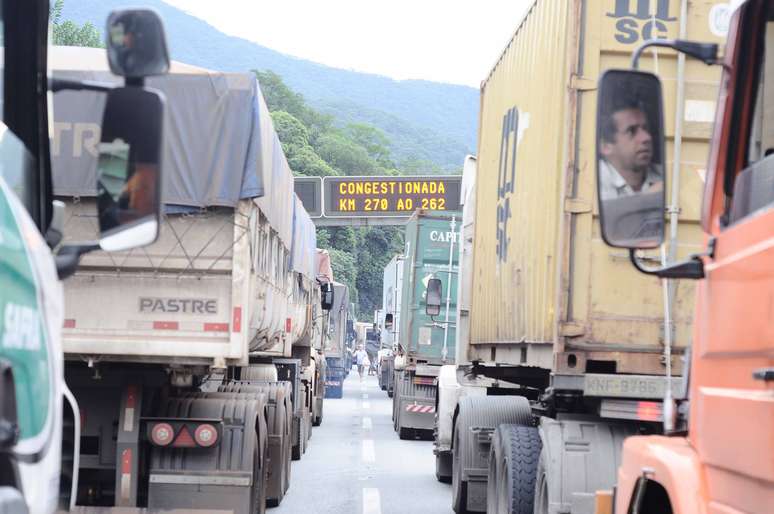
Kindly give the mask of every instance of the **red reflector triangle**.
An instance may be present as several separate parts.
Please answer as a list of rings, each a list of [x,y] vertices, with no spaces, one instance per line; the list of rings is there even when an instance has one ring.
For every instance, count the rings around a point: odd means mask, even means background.
[[[190,432],[186,426],[183,426],[172,445],[174,447],[183,447],[187,448],[192,447],[196,447],[196,444]]]

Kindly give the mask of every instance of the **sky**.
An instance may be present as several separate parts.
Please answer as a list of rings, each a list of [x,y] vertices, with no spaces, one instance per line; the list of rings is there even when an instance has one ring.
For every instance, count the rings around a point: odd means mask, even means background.
[[[284,53],[334,67],[384,75],[396,79],[420,79],[478,87],[507,43],[532,0],[284,0],[265,2],[258,0],[163,0],[206,21],[226,34],[237,36]]]

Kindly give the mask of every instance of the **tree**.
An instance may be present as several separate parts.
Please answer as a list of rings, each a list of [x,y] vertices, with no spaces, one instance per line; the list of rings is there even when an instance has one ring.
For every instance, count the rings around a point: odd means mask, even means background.
[[[359,246],[356,260],[358,273],[356,281],[356,286],[359,292],[358,301],[359,312],[363,315],[372,316],[374,310],[382,308],[383,273],[386,265],[395,254],[403,253],[403,240],[401,227],[375,227],[367,229],[362,229],[361,238],[362,242]]]
[[[443,169],[435,163],[431,161],[412,156],[401,162],[399,166],[405,175],[435,175],[443,173]]]
[[[314,176],[325,176],[339,174],[328,165],[314,150],[309,143],[309,133],[305,125],[291,114],[285,111],[275,111],[271,113],[275,129],[281,142],[288,164],[295,175]]]
[[[271,112],[271,115],[275,131],[276,131],[280,140],[284,144],[299,146],[305,146],[309,145],[309,134],[307,129],[301,121],[291,114],[286,111],[279,110]]]
[[[321,136],[315,148],[318,154],[333,167],[339,170],[345,175],[375,175],[379,167],[376,162],[369,156],[367,151],[361,146],[347,137],[343,133],[329,132]]]
[[[65,21],[61,20],[62,12],[64,4],[64,0],[56,0],[50,8],[50,15],[53,31],[53,45],[70,46],[91,47],[100,48],[105,47],[99,31],[95,26],[88,22],[81,26],[69,20]]]
[[[329,248],[334,279],[337,282],[345,284],[349,287],[350,293],[350,301],[354,302],[358,302],[358,291],[356,286],[358,274],[358,270],[354,256],[347,251],[337,249],[333,248]]]
[[[372,125],[361,123],[351,123],[346,126],[345,133],[355,142],[364,148],[368,152],[369,156],[375,160],[383,167],[394,168],[394,164],[390,159],[390,140],[383,131]]]
[[[285,84],[280,76],[270,70],[262,71],[253,70],[259,82],[260,88],[268,107],[271,112],[278,111],[284,111],[292,115],[303,123],[309,131],[310,142],[314,143],[319,135],[331,129],[333,116],[322,114],[308,107],[302,95],[293,91]]]

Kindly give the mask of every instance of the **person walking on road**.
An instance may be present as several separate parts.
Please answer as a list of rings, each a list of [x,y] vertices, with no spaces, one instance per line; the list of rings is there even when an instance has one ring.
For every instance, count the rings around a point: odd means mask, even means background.
[[[364,369],[368,360],[368,356],[362,345],[359,345],[357,350],[354,356],[357,366],[358,373],[361,381],[363,380],[363,375]]]

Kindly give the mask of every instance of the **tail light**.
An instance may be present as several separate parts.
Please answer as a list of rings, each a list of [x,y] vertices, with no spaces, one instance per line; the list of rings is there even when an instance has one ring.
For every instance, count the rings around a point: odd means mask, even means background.
[[[197,446],[194,440],[191,436],[190,432],[187,426],[182,426],[172,446],[180,448],[192,448]]]
[[[184,448],[210,448],[219,443],[222,427],[222,421],[211,419],[156,419],[147,419],[146,431],[147,439],[152,445],[159,447]]]
[[[172,426],[168,423],[156,423],[151,430],[151,439],[154,444],[158,446],[167,446],[173,441],[175,433]]]
[[[194,433],[194,439],[197,444],[202,447],[209,447],[215,444],[218,439],[218,431],[213,425],[207,424],[202,424],[197,427]]]

